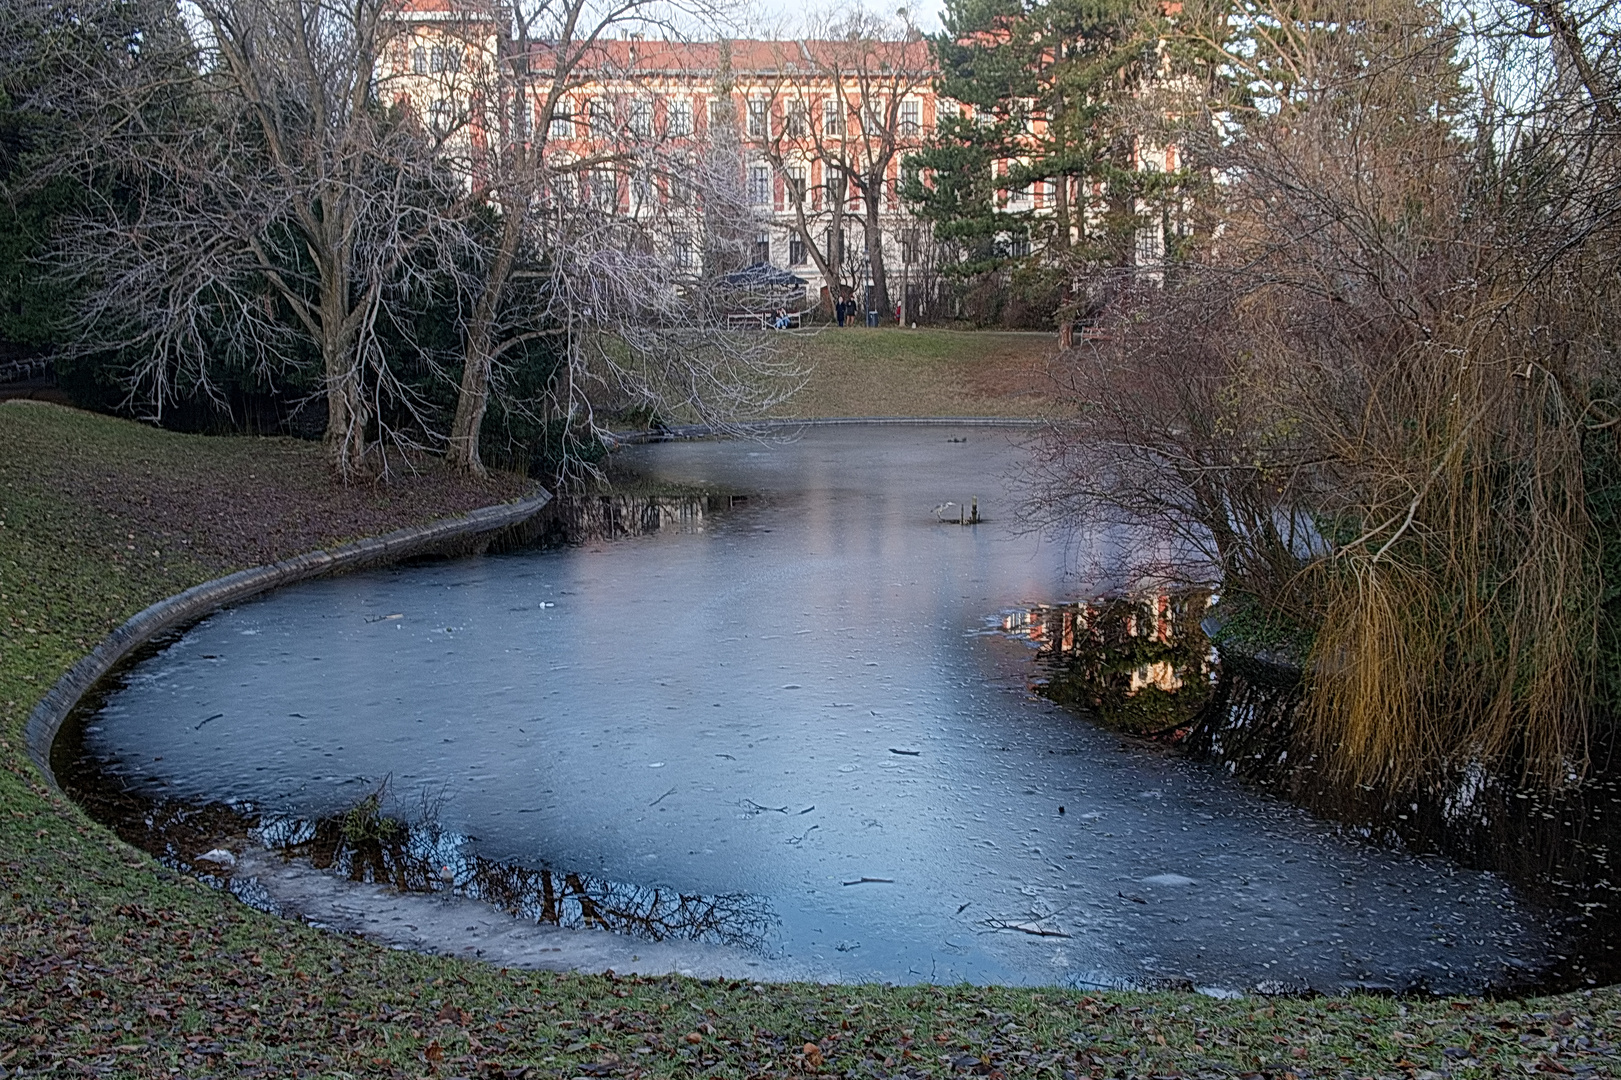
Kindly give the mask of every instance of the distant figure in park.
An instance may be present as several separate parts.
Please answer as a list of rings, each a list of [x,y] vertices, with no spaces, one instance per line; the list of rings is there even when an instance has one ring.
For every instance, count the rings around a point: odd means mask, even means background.
[[[790,328],[791,319],[785,308],[779,307],[773,325],[776,330],[785,330]]]
[[[841,328],[845,326],[848,310],[845,302],[842,298],[835,301],[834,309],[837,325]]]

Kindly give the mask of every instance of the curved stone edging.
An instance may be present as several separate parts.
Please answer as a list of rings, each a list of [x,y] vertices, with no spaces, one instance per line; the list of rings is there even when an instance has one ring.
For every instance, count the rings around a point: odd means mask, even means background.
[[[135,649],[166,630],[198,618],[228,604],[290,583],[428,552],[455,541],[489,534],[524,524],[551,501],[551,493],[543,491],[537,496],[512,503],[479,508],[465,515],[396,530],[382,536],[363,539],[328,550],[318,549],[272,564],[253,567],[203,583],[155,603],[123,623],[70,668],[32,709],[24,731],[28,754],[52,788],[61,791],[50,765],[51,746],[64,720],[85,693]]]

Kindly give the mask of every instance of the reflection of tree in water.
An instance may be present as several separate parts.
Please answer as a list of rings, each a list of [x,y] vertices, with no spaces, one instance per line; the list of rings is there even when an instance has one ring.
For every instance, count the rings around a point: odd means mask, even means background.
[[[531,868],[467,853],[466,838],[428,821],[414,826],[379,814],[379,792],[346,813],[313,821],[288,818],[263,819],[255,834],[267,847],[294,855],[308,854],[316,868],[337,872],[356,882],[384,883],[407,892],[455,892],[493,904],[516,916],[568,928],[595,928],[652,940],[676,939],[721,944],[762,952],[768,944],[777,919],[763,898],[747,894],[696,895],[665,888],[639,886],[546,867]]]
[[[660,532],[689,533],[702,532],[715,514],[748,501],[742,496],[703,494],[642,494],[606,493],[559,496],[550,502],[537,520],[541,545],[578,544]]]
[[[1208,592],[1155,592],[1062,605],[1041,605],[1004,617],[1003,630],[1033,642],[1048,676],[1036,689],[1058,703],[1091,711],[1111,727],[1132,733],[1157,735],[1178,733],[1191,724],[1210,695],[1209,663],[1210,643],[1198,625],[1208,606]]]
[[[471,881],[462,886],[467,892],[518,915],[562,926],[599,928],[654,940],[670,938],[719,943],[757,950],[764,949],[775,921],[763,899],[746,894],[690,895],[674,890],[644,887],[543,868],[536,870],[474,857]]]

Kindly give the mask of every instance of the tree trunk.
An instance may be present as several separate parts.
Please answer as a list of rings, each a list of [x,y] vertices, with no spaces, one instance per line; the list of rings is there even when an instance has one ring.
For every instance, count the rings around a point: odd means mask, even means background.
[[[881,182],[866,200],[864,226],[869,263],[873,284],[872,295],[868,300],[868,310],[877,310],[882,318],[892,311],[887,283],[887,272],[884,259],[882,230],[879,218],[881,187]]]
[[[827,247],[827,259],[833,270],[834,277],[830,283],[835,286],[834,304],[838,303],[844,297],[836,294],[843,292],[843,272],[845,268],[846,256],[844,239],[845,203],[843,186],[841,188],[839,197],[835,199],[830,196],[830,229]]]
[[[1061,351],[1073,347],[1076,318],[1076,301],[1077,291],[1073,264],[1065,257],[1067,277],[1060,306],[1059,343]],[[1067,174],[1060,174],[1055,184],[1055,246],[1062,252],[1067,253],[1071,246],[1071,222],[1069,192],[1070,178]]]
[[[356,334],[352,327],[348,275],[332,260],[324,261],[320,283],[321,299],[320,344],[324,369],[328,414],[324,442],[331,462],[346,481],[363,468],[366,451],[366,429],[369,418],[354,349]]]
[[[447,462],[456,470],[479,476],[486,475],[479,448],[483,420],[487,411],[493,354],[491,338],[505,287],[515,263],[522,235],[521,212],[508,207],[503,219],[501,243],[466,331],[463,367],[456,408],[448,441]]]
[[[479,327],[477,319],[468,329],[456,409],[448,439],[446,461],[455,470],[483,477],[487,471],[482,461],[479,446],[483,419],[487,411],[491,362],[488,347],[488,326]]]
[[[828,298],[828,315],[833,318],[835,311],[833,305],[837,303],[839,290],[838,257],[830,243],[825,252],[812,235],[811,227],[805,212],[805,192],[791,192],[794,198],[795,220],[794,228],[812,261],[823,278]]]

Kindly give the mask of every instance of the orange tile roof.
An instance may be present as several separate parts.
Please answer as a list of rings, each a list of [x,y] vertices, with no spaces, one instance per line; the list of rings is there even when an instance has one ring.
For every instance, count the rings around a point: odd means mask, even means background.
[[[807,74],[841,69],[848,72],[877,63],[902,72],[931,73],[936,69],[925,41],[868,43],[824,40],[782,41],[751,39],[691,42],[617,39],[594,43],[577,66],[585,71],[605,71],[623,75],[634,73],[715,74],[725,67],[738,74],[771,75]],[[544,65],[555,48],[555,43],[539,43],[531,50]],[[416,0],[420,2],[440,3],[454,0]]]

